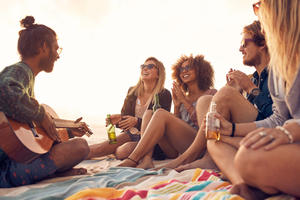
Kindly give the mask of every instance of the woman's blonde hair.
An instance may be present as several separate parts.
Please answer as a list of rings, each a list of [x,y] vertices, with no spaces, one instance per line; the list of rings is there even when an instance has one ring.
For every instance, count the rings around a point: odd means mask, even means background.
[[[157,59],[154,57],[150,57],[146,59],[145,62],[150,61],[150,60],[154,62],[158,70],[158,79],[155,87],[153,90],[152,95],[156,94],[160,92],[164,89],[164,85],[166,76],[165,72],[165,68],[162,62]],[[135,94],[133,95],[137,96],[142,96],[144,93],[144,84],[141,78],[142,77],[140,77],[138,82],[136,86],[135,86],[130,90],[129,95]]]
[[[281,77],[285,80],[287,84],[287,88],[290,88],[293,82],[299,68],[300,60],[300,11],[299,13],[300,5],[300,0],[262,0],[259,11],[259,17],[266,35],[267,44],[269,49],[270,57],[270,65],[274,70],[277,76]]]

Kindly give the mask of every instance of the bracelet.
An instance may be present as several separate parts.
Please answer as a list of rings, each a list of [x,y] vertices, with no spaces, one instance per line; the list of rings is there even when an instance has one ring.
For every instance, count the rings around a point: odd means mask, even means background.
[[[133,162],[137,165],[140,164],[138,162],[134,160],[129,157],[125,158]]]
[[[230,136],[230,137],[234,137],[235,129],[235,123],[232,123],[232,132]]]
[[[74,138],[74,134],[73,134],[71,129],[70,128],[66,128],[68,135],[69,138]]]
[[[286,136],[287,134],[288,140],[289,138],[289,142],[291,145],[294,141],[293,137],[289,131],[285,128],[280,126],[276,126],[276,129],[278,129],[282,131]]]

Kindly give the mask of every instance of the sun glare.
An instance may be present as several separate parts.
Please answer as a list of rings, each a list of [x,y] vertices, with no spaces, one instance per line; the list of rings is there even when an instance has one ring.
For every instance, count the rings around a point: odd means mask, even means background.
[[[215,87],[219,90],[225,83],[225,75],[231,67],[246,72],[253,72],[251,68],[243,66],[241,54],[238,50],[243,26],[251,23],[255,18],[252,12],[252,0],[228,0],[210,1],[188,0],[100,0],[80,0],[76,1],[66,0],[49,0],[39,1],[35,0],[11,1],[1,0],[0,17],[6,20],[0,20],[1,27],[0,70],[9,65],[18,62],[17,46],[18,32],[20,30],[19,21],[27,15],[33,15],[38,23],[44,24],[54,29],[58,36],[58,43],[63,49],[61,57],[56,63],[53,72],[49,74],[43,73],[39,74],[36,80],[35,93],[40,103],[45,103],[53,107],[61,117],[71,119],[81,116],[90,124],[104,124],[104,119],[107,113],[120,113],[128,88],[136,84],[140,73],[139,67],[147,57],[154,56],[163,62],[166,68],[166,80],[165,87],[170,90],[172,82],[171,77],[171,67],[182,54],[190,55],[203,54],[207,60],[211,62],[215,70]]]

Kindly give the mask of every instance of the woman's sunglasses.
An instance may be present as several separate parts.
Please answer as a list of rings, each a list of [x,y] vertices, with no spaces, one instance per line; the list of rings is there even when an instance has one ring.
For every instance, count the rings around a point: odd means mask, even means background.
[[[184,67],[180,67],[179,69],[179,72],[182,73],[184,71],[188,71],[192,69],[192,66],[188,65]]]
[[[253,4],[253,10],[255,15],[256,15],[257,17],[258,13],[261,3],[261,1],[258,2]]]
[[[152,64],[145,65],[143,64],[140,66],[141,70],[142,70],[146,68],[150,70],[150,69],[155,68],[156,68],[156,65]]]

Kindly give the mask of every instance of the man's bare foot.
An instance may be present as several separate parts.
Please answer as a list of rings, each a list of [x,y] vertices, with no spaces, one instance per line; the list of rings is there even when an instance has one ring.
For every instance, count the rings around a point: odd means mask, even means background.
[[[116,166],[121,167],[136,167],[138,164],[139,163],[131,159],[127,158],[125,159],[118,165]]]
[[[144,157],[144,158],[137,167],[137,168],[148,169],[154,168],[154,165],[151,157]]]
[[[248,186],[246,183],[239,183],[241,184],[232,185],[234,186],[230,189],[230,193],[232,194],[236,194],[239,195],[247,200],[262,200],[270,196],[270,195],[267,194],[260,190],[259,189]]]
[[[83,168],[72,168],[72,169],[62,172],[57,172],[56,171],[55,176],[60,177],[68,176],[83,175],[87,174],[87,169]]]

